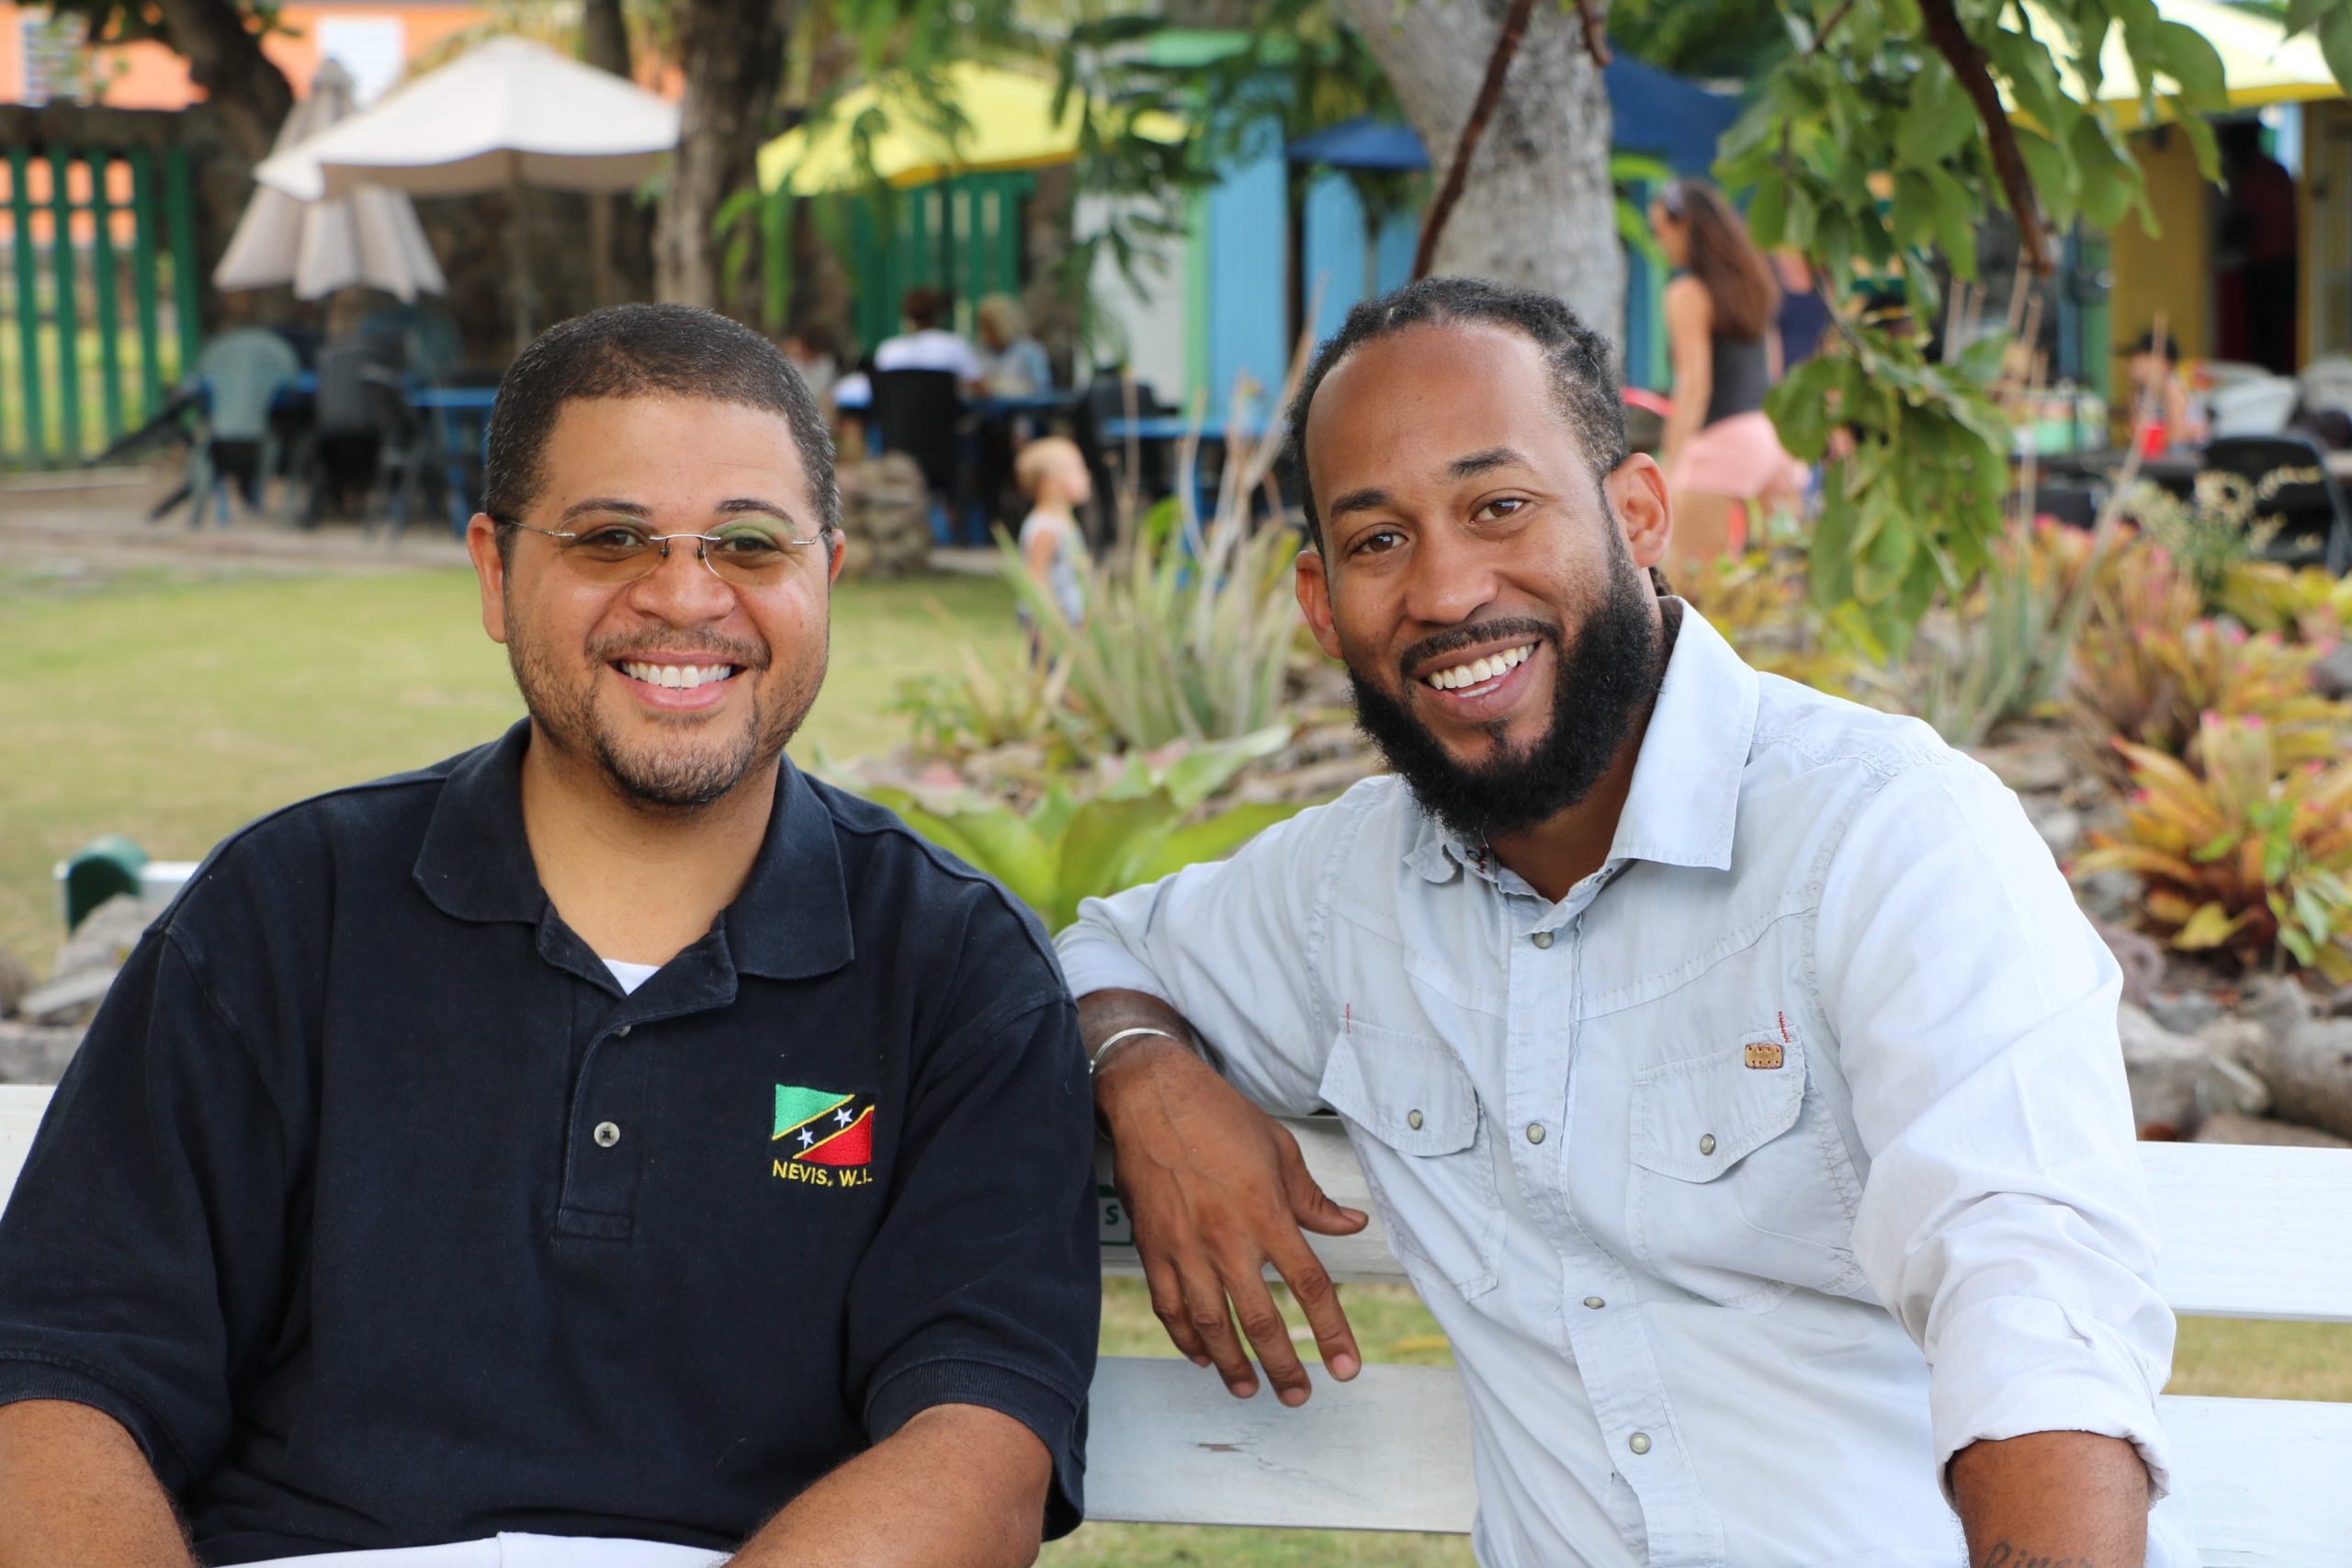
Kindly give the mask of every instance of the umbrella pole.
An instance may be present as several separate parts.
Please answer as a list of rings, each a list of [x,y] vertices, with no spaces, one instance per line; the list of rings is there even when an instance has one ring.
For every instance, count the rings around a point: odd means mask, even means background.
[[[528,244],[526,231],[526,188],[518,175],[512,186],[512,204],[510,220],[510,267],[512,276],[517,355],[526,346],[533,337],[534,299],[528,266]]]

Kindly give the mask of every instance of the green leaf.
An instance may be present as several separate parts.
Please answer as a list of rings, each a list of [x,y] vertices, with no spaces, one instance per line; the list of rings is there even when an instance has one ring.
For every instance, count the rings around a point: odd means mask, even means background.
[[[2352,93],[2352,7],[2339,6],[2319,21],[2318,39],[2322,52],[2331,72],[2347,93]]]
[[[2319,19],[2324,0],[2287,0],[2281,24],[2285,35],[2290,37],[2308,29]]]
[[[2077,183],[2073,164],[2062,148],[2030,129],[2017,127],[2016,139],[2030,177],[2053,225],[2062,228],[2071,225],[2078,207]]]
[[[1905,169],[1896,177],[1891,217],[1891,229],[1895,244],[1906,248],[1923,248],[1932,241],[1936,220],[1936,191],[1924,174],[1916,170]]]
[[[1977,273],[1974,205],[1965,188],[1945,170],[1939,168],[1927,171],[1927,179],[1933,189],[1934,217],[1938,245],[1957,276],[1973,280]]]
[[[1781,243],[1783,226],[1787,216],[1786,186],[1781,179],[1773,178],[1759,182],[1747,209],[1747,220],[1753,240],[1760,247],[1769,249]]]
[[[2173,939],[2173,945],[2180,950],[2194,951],[2214,948],[2224,943],[2233,936],[2246,917],[2243,914],[2233,919],[2218,902],[2208,902],[2198,908]]]
[[[1160,841],[1150,856],[1136,866],[1137,882],[1149,882],[1194,863],[1227,858],[1267,828],[1298,814],[1304,806],[1285,803],[1257,803],[1235,807],[1198,823],[1179,828]]]
[[[1174,827],[1182,813],[1163,792],[1125,799],[1099,797],[1081,806],[1070,818],[1058,846],[1056,883],[1049,908],[1038,910],[1056,931],[1074,920],[1079,901],[1117,891],[1140,880],[1130,869],[1147,859]]]
[[[2098,228],[2112,229],[2130,207],[2139,186],[2137,168],[2120,160],[2109,143],[2104,128],[2095,119],[2086,116],[2077,123],[2067,145],[2079,176],[2083,216]]]
[[[2177,21],[2160,20],[2155,32],[2160,58],[2192,108],[2210,109],[2226,107],[2227,91],[2223,61],[2211,42],[2194,28]]]
[[[1912,167],[1936,166],[1961,151],[1977,132],[1978,121],[1973,106],[1948,68],[1933,59],[1924,64],[1913,82],[1911,98],[1900,116],[1892,150],[1895,157]]]

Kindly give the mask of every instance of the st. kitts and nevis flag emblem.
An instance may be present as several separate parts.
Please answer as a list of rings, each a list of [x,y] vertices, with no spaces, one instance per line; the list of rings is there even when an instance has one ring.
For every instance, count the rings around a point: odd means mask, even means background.
[[[874,1097],[778,1084],[775,1088],[775,1129],[772,1137],[774,1175],[825,1186],[862,1186],[871,1176],[865,1168],[873,1162]]]

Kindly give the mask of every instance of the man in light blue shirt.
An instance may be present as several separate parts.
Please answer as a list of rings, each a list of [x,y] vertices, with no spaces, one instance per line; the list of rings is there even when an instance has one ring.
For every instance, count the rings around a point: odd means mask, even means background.
[[[1752,671],[1695,612],[1652,589],[1670,523],[1656,464],[1625,455],[1608,347],[1554,299],[1483,284],[1435,278],[1357,308],[1305,378],[1290,423],[1316,549],[1300,558],[1299,600],[1323,649],[1348,663],[1362,721],[1396,770],[1265,834],[1232,859],[1088,905],[1060,942],[1157,1310],[1178,1345],[1243,1396],[1256,1390],[1245,1337],[1286,1404],[1306,1398],[1306,1380],[1261,1277],[1269,1261],[1294,1285],[1332,1374],[1351,1377],[1360,1359],[1334,1295],[1298,1232],[1360,1226],[1314,1188],[1274,1115],[1340,1114],[1400,1260],[1453,1341],[1473,1409],[1480,1561],[1496,1568],[1924,1568],[2192,1563],[2161,1510],[2168,1461],[2154,1408],[2173,1348],[2115,1033],[2119,974],[2012,795],[1927,728]]]

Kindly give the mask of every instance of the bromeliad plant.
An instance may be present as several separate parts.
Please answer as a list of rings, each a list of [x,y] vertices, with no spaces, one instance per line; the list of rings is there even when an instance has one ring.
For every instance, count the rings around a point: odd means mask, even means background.
[[[2288,762],[2331,759],[2352,728],[2352,707],[2313,691],[2310,672],[2325,649],[2288,644],[2269,634],[2251,635],[2228,623],[2199,619],[2179,631],[2105,627],[2080,639],[2068,714],[2086,750],[2106,753],[2104,771],[2120,785],[2127,769],[2109,745],[2120,740],[2192,761],[2203,715],[2262,719],[2279,756]]]
[[[2178,950],[2231,954],[2249,967],[2291,961],[2342,985],[2352,977],[2352,763],[2291,761],[2274,728],[2258,717],[2224,718],[2209,713],[2202,720],[2198,746],[2201,771],[2152,747],[2117,742],[2135,786],[2119,832],[2096,835],[2070,870],[2077,879],[2112,869],[2131,872],[2142,879],[2145,919]]]
[[[1088,796],[1072,790],[1069,779],[1056,779],[1026,811],[965,794],[936,796],[899,788],[860,785],[862,793],[894,810],[917,832],[1001,882],[1055,931],[1075,921],[1079,902],[1147,882],[1190,864],[1228,856],[1261,830],[1304,809],[1303,804],[1244,804],[1204,814],[1201,808],[1250,762],[1272,754],[1290,739],[1288,728],[1278,726],[1234,741],[1209,745],[1179,744],[1153,756],[1132,755],[1101,789]]]
[[[2352,618],[2352,578],[2338,579],[2318,566],[2295,570],[2276,562],[2248,560],[2228,568],[2215,600],[2215,607],[2250,629],[2308,644],[2331,645],[2342,639]]]

